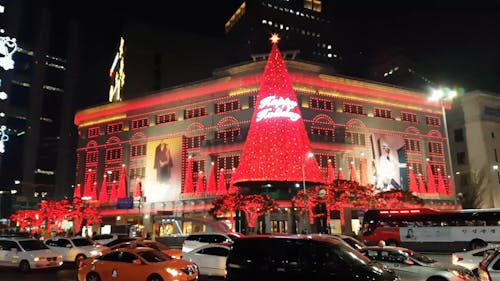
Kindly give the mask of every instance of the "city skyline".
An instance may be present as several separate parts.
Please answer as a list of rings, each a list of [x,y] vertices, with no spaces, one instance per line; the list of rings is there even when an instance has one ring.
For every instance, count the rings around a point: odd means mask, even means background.
[[[386,53],[398,53],[408,58],[418,66],[417,74],[436,84],[464,88],[465,91],[480,90],[496,93],[500,92],[500,84],[495,77],[500,56],[495,53],[500,45],[496,30],[500,29],[500,22],[495,18],[494,11],[498,1],[489,2],[489,4],[462,4],[449,1],[424,1],[410,6],[392,1],[381,1],[360,4],[344,2],[334,3],[333,20],[337,26],[337,40],[343,45],[348,47],[350,52],[357,52],[364,61],[358,68],[356,63],[350,63],[362,76],[369,70],[364,68],[373,61],[383,59]],[[106,5],[97,7],[86,2],[75,15],[81,19],[83,45],[87,46],[86,52],[82,57],[86,64],[83,72],[91,72],[84,78],[97,83],[91,88],[97,95],[92,101],[105,103],[108,84],[107,75],[121,35],[120,24],[128,22],[143,22],[210,36],[224,40],[224,24],[241,1],[204,1],[187,9],[184,4],[174,3],[164,6],[153,1],[147,1],[140,6],[134,5],[118,5],[118,2],[108,1]],[[183,44],[182,40],[173,39],[173,44]],[[84,16],[91,12],[93,16],[90,20]],[[95,38],[95,42],[88,44],[90,38]]]

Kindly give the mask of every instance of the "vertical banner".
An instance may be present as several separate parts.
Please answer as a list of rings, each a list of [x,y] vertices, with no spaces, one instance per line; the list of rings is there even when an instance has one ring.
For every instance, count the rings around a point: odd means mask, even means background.
[[[144,194],[147,202],[175,201],[180,199],[181,187],[182,148],[182,137],[178,137],[149,142],[147,145],[147,152],[146,175],[145,181],[142,185]]]
[[[375,174],[376,174],[374,186],[380,191],[399,190],[403,190],[403,186],[406,186],[407,181],[406,174],[400,171],[406,169],[406,156],[404,144],[404,140],[401,136],[378,134],[372,134],[372,150],[374,158]]]

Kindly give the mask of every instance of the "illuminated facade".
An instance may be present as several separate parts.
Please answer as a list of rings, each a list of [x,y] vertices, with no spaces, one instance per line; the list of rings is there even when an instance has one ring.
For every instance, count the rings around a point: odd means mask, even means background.
[[[231,177],[239,165],[256,103],[265,61],[258,61],[216,70],[212,79],[160,91],[144,97],[94,107],[76,112],[75,121],[79,132],[76,183],[82,187],[87,184],[111,194],[118,183],[122,165],[125,164],[128,181],[127,194],[131,197],[140,182],[145,200],[139,209],[136,201],[133,209],[118,209],[115,204],[109,204],[103,213],[109,223],[116,223],[115,219],[118,214],[122,223],[137,223],[139,211],[141,222],[152,224],[155,216],[166,212],[179,216],[207,216],[215,194],[195,191],[206,186],[209,177],[216,168],[217,190],[228,190],[231,186]],[[427,170],[437,177],[439,169],[445,178],[448,171],[445,154],[441,110],[440,105],[428,102],[426,94],[380,84],[331,75],[332,70],[319,65],[286,59],[286,65],[313,154],[326,181],[330,162],[336,173],[354,171],[352,177],[361,178],[364,165],[365,177],[362,181],[376,185],[379,180],[382,160],[391,158],[395,160],[394,172],[396,176],[386,183],[380,179],[380,189],[400,188],[408,191],[407,169],[411,166],[415,172],[427,179]],[[452,196],[447,193],[429,193],[424,191],[418,195],[432,202],[448,202]],[[268,216],[266,225],[287,225],[287,212],[277,212]],[[284,210],[289,204],[281,201],[280,205]],[[274,231],[291,231],[286,227]],[[165,170],[158,168],[169,161],[171,165],[163,165]]]

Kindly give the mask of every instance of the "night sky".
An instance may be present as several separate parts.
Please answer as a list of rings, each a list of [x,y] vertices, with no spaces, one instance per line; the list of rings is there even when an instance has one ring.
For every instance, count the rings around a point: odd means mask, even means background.
[[[414,61],[418,65],[419,73],[437,84],[460,87],[467,91],[478,89],[500,94],[500,19],[498,15],[500,1],[469,1],[465,3],[455,3],[460,1],[422,0],[418,1],[361,1],[335,1],[336,6],[333,19],[336,24],[339,44],[346,46],[351,52],[374,53],[390,50],[397,50]],[[66,9],[81,19],[83,31],[82,44],[83,49],[81,77],[86,83],[85,90],[94,93],[86,97],[84,106],[106,102],[108,86],[107,72],[112,61],[120,35],[120,23],[128,21],[146,21],[223,38],[224,24],[233,12],[239,5],[240,1],[223,0],[203,1],[145,1],[130,1],[86,1],[78,4],[76,9],[60,3],[74,1],[53,1],[59,11]],[[184,44],[179,40],[173,39],[171,44]]]

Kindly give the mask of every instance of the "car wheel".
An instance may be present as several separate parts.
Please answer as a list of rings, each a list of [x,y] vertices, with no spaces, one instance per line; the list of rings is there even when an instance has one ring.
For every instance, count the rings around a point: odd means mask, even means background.
[[[101,279],[99,275],[95,272],[92,272],[88,273],[85,279],[85,281],[100,281]]]
[[[470,242],[470,244],[469,248],[472,250],[481,248],[486,246],[487,244],[487,243],[479,239],[475,239]]]
[[[30,270],[30,265],[28,261],[24,260],[23,259],[20,263],[19,268],[22,272],[26,272]]]
[[[78,254],[75,259],[75,260],[76,267],[79,267],[80,262],[84,260],[85,258],[86,260],[86,256],[82,254]]]
[[[163,281],[163,278],[160,276],[156,274],[152,274],[154,275],[149,276],[147,280],[148,281]]]

